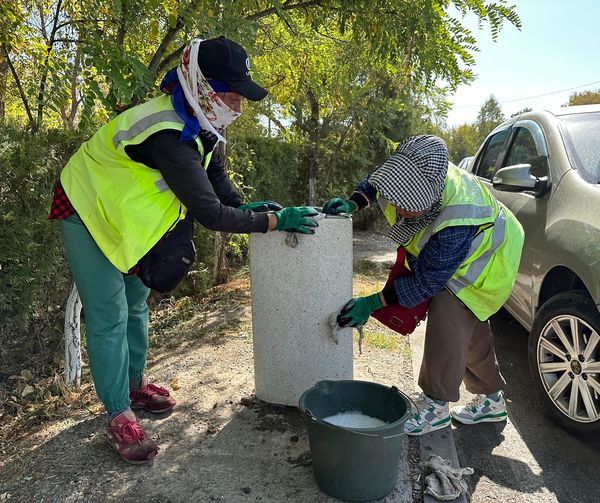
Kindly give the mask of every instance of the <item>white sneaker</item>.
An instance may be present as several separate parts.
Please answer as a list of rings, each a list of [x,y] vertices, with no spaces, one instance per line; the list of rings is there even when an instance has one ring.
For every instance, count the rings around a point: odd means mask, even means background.
[[[455,420],[461,423],[468,424],[475,424],[485,422],[499,422],[507,420],[507,411],[503,393],[499,391],[499,396],[498,400],[494,400],[484,395],[478,395],[470,402],[463,406],[453,407],[450,413]]]
[[[451,422],[448,403],[440,405],[422,392],[415,401],[419,412],[414,411],[412,416],[405,424],[404,431],[407,435],[414,436],[418,436],[447,427]]]

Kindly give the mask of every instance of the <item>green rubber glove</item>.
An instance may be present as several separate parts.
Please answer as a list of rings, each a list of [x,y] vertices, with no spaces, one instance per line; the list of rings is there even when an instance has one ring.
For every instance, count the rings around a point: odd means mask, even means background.
[[[312,219],[307,217],[315,216],[319,213],[312,208],[300,206],[302,207],[287,207],[273,213],[277,216],[277,223],[274,230],[304,233],[302,234],[314,234],[314,228],[318,226],[317,222]]]
[[[373,311],[374,311],[384,306],[383,305],[378,292],[370,296],[354,298],[345,304],[337,318],[337,323],[342,327],[357,327],[365,324]]]
[[[340,198],[333,198],[325,202],[323,206],[323,213],[335,215],[343,213],[352,214],[356,212],[358,208],[356,204],[353,201]]]
[[[239,206],[239,209],[250,210],[254,212],[258,212],[275,211],[281,210],[283,208],[280,204],[270,200],[264,201],[250,202]]]

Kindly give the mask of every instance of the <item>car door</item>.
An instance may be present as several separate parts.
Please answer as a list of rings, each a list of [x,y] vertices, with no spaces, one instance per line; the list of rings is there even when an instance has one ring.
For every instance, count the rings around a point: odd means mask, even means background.
[[[533,292],[533,279],[536,255],[543,249],[543,244],[548,194],[537,198],[533,192],[505,192],[494,189],[491,180],[498,169],[519,164],[531,164],[532,174],[538,178],[549,176],[548,161],[548,150],[545,135],[540,125],[531,120],[520,120],[507,129],[499,131],[490,137],[480,157],[481,161],[475,167],[475,173],[494,195],[513,212],[524,228],[525,240],[520,266],[512,293],[505,306],[521,323],[529,329],[532,323],[535,310],[535,296]]]

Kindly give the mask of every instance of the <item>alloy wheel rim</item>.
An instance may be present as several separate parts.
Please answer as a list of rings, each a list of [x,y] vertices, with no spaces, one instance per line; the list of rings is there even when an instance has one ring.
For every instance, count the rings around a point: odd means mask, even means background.
[[[600,335],[585,320],[573,315],[561,315],[551,319],[543,329],[537,345],[537,368],[542,383],[547,394],[557,409],[572,420],[581,423],[591,423],[600,419]]]

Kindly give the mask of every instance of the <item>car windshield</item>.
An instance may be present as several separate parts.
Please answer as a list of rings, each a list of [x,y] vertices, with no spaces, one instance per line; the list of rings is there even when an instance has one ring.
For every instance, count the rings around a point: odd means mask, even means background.
[[[559,119],[570,161],[574,168],[577,169],[582,178],[588,182],[594,184],[600,184],[600,112],[593,112],[589,113],[585,113],[560,116]]]

